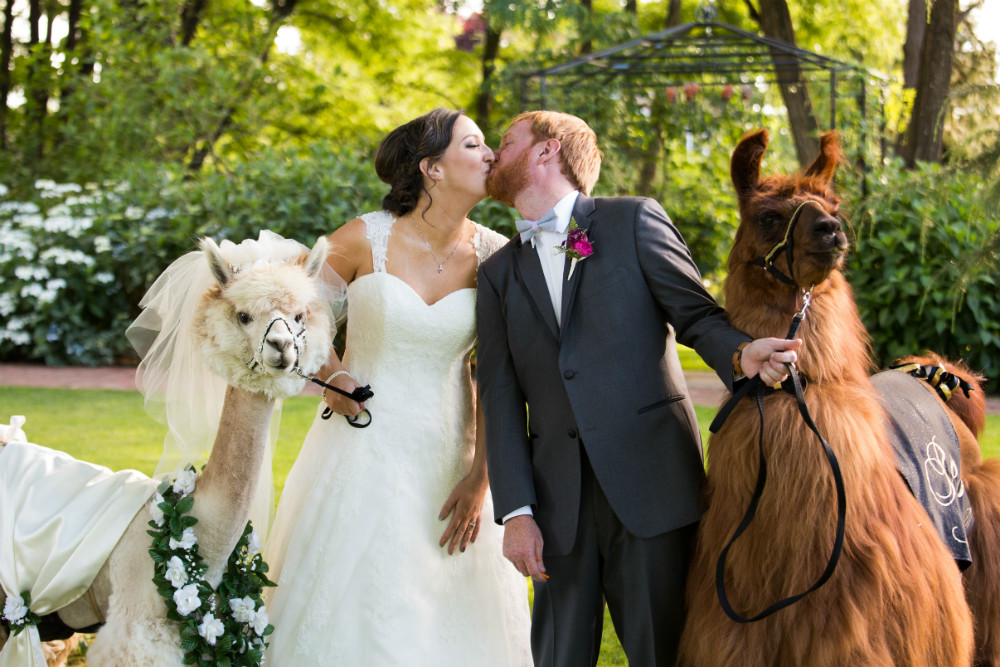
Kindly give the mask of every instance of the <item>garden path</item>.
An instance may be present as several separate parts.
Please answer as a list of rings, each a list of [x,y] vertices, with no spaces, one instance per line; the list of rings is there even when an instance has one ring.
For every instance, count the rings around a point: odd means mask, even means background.
[[[135,389],[135,367],[52,367],[34,364],[0,364],[0,386],[22,386],[56,388],[130,390]],[[692,399],[695,404],[710,407],[719,405],[725,392],[723,385],[713,373],[701,371],[686,371],[685,376]],[[1000,396],[987,397],[987,411],[991,414],[1000,414]],[[309,382],[301,395],[318,396],[321,389],[316,385]]]

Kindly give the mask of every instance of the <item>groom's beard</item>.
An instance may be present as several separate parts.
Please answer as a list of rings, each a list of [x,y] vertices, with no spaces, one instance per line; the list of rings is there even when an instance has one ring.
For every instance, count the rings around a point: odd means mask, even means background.
[[[527,187],[529,180],[528,170],[529,150],[525,150],[516,161],[491,169],[486,180],[487,192],[493,199],[509,206],[515,207],[515,200],[518,194]]]

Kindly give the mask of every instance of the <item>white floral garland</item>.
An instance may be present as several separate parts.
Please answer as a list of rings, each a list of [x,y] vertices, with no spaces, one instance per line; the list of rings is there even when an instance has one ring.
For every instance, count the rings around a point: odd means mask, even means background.
[[[208,667],[259,667],[267,644],[265,639],[274,629],[269,622],[262,597],[263,587],[276,585],[266,577],[268,567],[261,555],[259,538],[249,522],[231,555],[219,587],[214,590],[204,578],[207,567],[199,553],[193,528],[198,519],[187,515],[193,505],[192,497],[198,473],[190,466],[162,485],[150,504],[152,545],[150,554],[154,562],[154,582],[167,607],[167,617],[179,623],[180,645],[185,654],[185,663]]]

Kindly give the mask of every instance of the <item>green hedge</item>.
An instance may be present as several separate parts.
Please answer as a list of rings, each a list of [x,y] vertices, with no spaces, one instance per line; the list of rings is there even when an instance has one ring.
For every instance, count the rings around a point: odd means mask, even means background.
[[[1000,213],[986,210],[980,204],[984,183],[976,175],[950,173],[936,165],[920,165],[915,171],[903,171],[898,163],[890,164],[870,182],[871,196],[855,214],[856,244],[848,272],[863,320],[870,331],[880,364],[884,365],[901,356],[931,350],[950,358],[960,358],[989,378],[992,393],[1000,389],[1000,302],[996,259],[979,255],[986,242],[1000,234]]]

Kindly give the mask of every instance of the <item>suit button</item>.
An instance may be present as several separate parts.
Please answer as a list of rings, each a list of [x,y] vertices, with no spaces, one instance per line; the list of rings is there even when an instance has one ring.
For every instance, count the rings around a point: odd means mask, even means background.
[[[571,379],[576,375],[575,371],[571,370],[566,370],[564,373],[564,378],[567,379]]]
[[[569,429],[567,433],[567,435],[571,438],[576,439],[578,435],[578,434],[577,430],[573,429]]]

